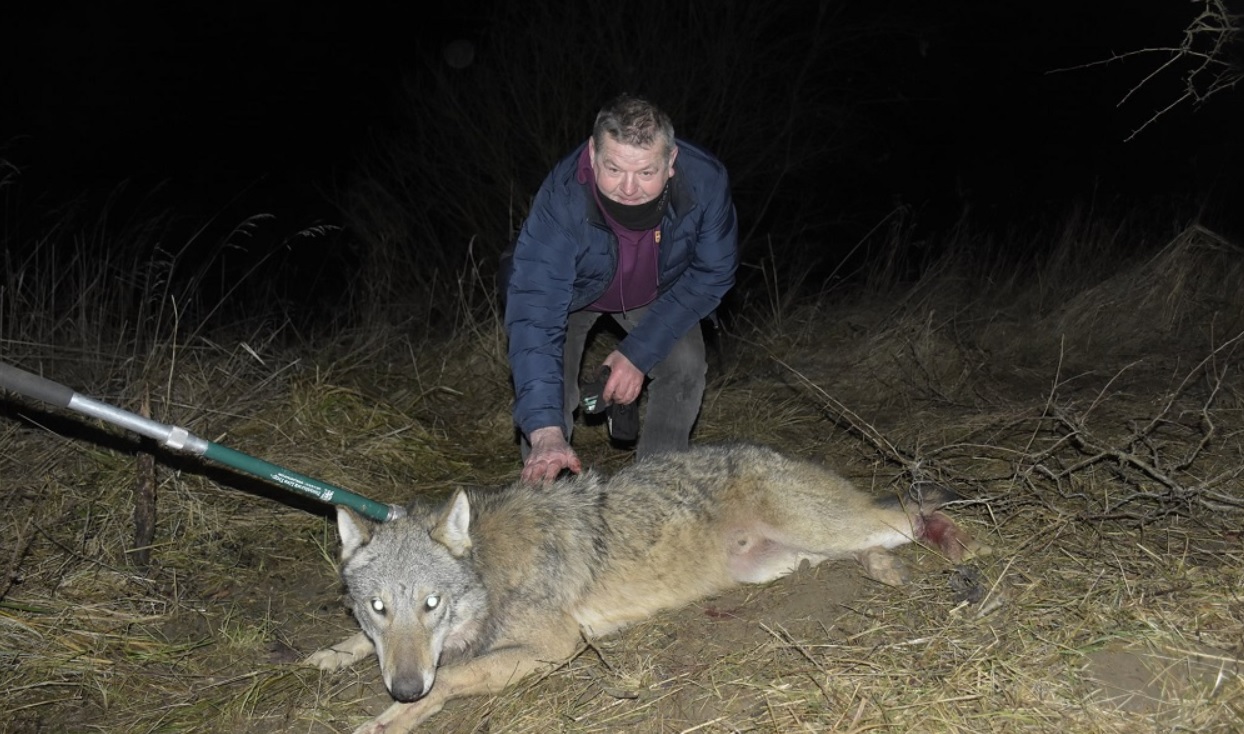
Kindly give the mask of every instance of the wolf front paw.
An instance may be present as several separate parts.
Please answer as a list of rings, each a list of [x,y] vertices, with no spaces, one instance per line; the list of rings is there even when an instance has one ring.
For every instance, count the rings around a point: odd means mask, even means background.
[[[384,723],[376,719],[368,722],[355,729],[351,734],[387,734],[388,729]]]
[[[304,664],[327,671],[333,671],[349,666],[373,653],[375,648],[366,635],[361,632],[341,642],[313,653],[304,660]]]
[[[441,710],[443,702],[432,703],[425,700],[412,703],[395,703],[379,716],[355,729],[353,734],[407,734],[413,731],[430,716]]]
[[[304,665],[318,668],[325,671],[334,671],[351,665],[359,659],[355,656],[329,648],[325,648],[310,655],[303,661]]]

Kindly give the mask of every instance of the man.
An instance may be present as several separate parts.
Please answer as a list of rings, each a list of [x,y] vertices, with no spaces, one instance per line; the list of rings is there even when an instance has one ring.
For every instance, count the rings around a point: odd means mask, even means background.
[[[648,101],[624,94],[606,105],[597,116],[591,138],[557,164],[542,183],[501,275],[506,299],[505,321],[515,393],[514,419],[523,437],[524,481],[549,482],[564,470],[578,473],[583,466],[570,445],[582,357],[590,329],[602,315],[611,317],[628,333],[602,363],[611,370],[600,397],[608,405],[633,405],[648,377],[650,384],[643,429],[636,449],[638,457],[686,448],[701,406],[707,367],[700,321],[711,315],[733,283],[737,264],[737,221],[725,167],[709,153],[675,137],[670,117]]]

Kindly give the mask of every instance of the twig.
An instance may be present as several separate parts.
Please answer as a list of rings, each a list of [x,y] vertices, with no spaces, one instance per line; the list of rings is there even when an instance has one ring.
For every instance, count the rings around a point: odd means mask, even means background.
[[[12,555],[5,569],[4,580],[0,581],[3,585],[0,589],[0,601],[4,600],[8,593],[20,578],[19,570],[23,559],[29,551],[33,537],[30,531],[34,521],[33,517],[28,517],[25,523],[15,537],[15,542]]]
[[[1178,46],[1146,48],[1115,54],[1106,59],[1053,70],[1049,73],[1056,73],[1103,66],[1141,56],[1164,55],[1168,57],[1126,92],[1116,106],[1121,107],[1143,88],[1169,70],[1186,64],[1190,67],[1180,75],[1183,91],[1177,98],[1152,114],[1124,139],[1130,141],[1155,122],[1188,99],[1199,105],[1218,93],[1233,87],[1244,77],[1244,73],[1228,60],[1228,48],[1240,32],[1240,16],[1231,14],[1227,9],[1226,0],[1193,0],[1203,4],[1202,11],[1185,26],[1182,40]]]
[[[774,361],[794,375],[800,383],[814,392],[822,398],[830,410],[836,413],[840,422],[845,422],[847,428],[868,442],[880,453],[896,463],[904,466],[914,473],[919,467],[920,462],[906,452],[901,450],[888,440],[883,434],[814,382],[779,358],[773,357]]]

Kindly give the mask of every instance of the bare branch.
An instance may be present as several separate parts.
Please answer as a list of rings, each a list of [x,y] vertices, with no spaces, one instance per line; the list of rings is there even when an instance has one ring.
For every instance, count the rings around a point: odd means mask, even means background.
[[[1151,114],[1143,123],[1126,137],[1124,141],[1130,141],[1159,119],[1183,103],[1190,101],[1198,106],[1218,93],[1233,87],[1244,77],[1244,71],[1229,58],[1229,48],[1238,38],[1241,26],[1241,16],[1229,13],[1225,0],[1192,0],[1203,7],[1185,28],[1179,46],[1146,48],[1115,54],[1106,59],[1053,70],[1052,73],[1099,67],[1140,57],[1147,58],[1157,57],[1161,62],[1125,93],[1116,106],[1121,107],[1142,89],[1170,73],[1178,73],[1182,92],[1172,101]]]
[[[1182,42],[1177,49],[1154,49],[1153,53],[1169,56],[1167,61],[1139,83],[1119,102],[1120,106],[1134,93],[1164,70],[1177,65],[1185,67],[1182,77],[1184,92],[1175,100],[1155,113],[1124,140],[1131,140],[1152,123],[1183,102],[1191,99],[1195,105],[1200,105],[1212,96],[1237,84],[1244,73],[1228,60],[1227,49],[1235,40],[1240,29],[1240,17],[1229,13],[1225,0],[1197,0],[1204,5],[1199,15],[1185,28]]]

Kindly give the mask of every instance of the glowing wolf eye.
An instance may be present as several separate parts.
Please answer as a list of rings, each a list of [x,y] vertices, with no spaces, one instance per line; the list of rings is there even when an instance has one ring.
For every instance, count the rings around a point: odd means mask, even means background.
[[[439,605],[441,600],[438,595],[433,594],[428,596],[425,600],[425,605],[428,610],[432,610],[436,609]]]
[[[385,611],[385,604],[381,599],[377,598],[373,598],[370,603],[370,605],[373,611],[379,614],[383,614]]]

